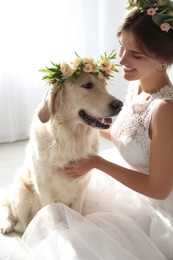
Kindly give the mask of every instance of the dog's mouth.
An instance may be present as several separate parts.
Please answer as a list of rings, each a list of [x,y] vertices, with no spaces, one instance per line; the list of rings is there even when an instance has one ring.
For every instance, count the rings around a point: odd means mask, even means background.
[[[87,112],[83,110],[81,110],[79,111],[79,115],[85,122],[85,123],[95,128],[104,129],[108,129],[112,123],[112,118],[98,118],[93,116]]]

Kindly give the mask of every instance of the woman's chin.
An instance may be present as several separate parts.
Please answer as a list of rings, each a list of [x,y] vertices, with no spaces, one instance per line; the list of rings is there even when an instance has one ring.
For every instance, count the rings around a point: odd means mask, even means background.
[[[123,75],[124,79],[125,79],[129,81],[139,80],[138,79],[137,75],[133,74],[135,73],[125,73],[125,71]]]

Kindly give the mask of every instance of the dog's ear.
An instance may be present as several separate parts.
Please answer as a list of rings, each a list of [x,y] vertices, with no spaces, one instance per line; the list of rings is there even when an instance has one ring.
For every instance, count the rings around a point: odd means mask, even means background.
[[[47,92],[43,98],[43,99],[38,108],[37,113],[39,118],[42,123],[46,123],[47,122],[52,118],[55,113],[55,102],[58,92],[58,88],[56,87],[51,87]]]

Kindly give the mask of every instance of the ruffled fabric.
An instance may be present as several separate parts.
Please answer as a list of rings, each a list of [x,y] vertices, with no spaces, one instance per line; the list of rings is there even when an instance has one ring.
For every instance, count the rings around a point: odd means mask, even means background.
[[[121,210],[119,206],[115,212],[110,210],[96,212],[88,215],[85,218],[65,206],[61,204],[53,204],[41,210],[35,219],[31,223],[21,241],[16,251],[13,255],[11,259],[17,260],[22,259],[107,259],[172,259],[172,244],[170,244],[171,239],[173,239],[172,232],[169,228],[170,226],[162,214],[158,215],[153,213],[151,208],[144,207],[143,219],[138,213],[137,216],[139,221],[134,220],[132,212],[129,217],[125,212],[130,209],[122,205]],[[139,222],[145,220],[145,226],[141,227]],[[144,231],[144,228],[150,234],[150,238]],[[152,217],[152,221],[149,225],[149,223]]]
[[[32,221],[28,227],[14,253],[10,259],[16,260],[25,259],[45,260],[50,259],[89,260],[104,259],[138,259],[142,260],[167,259],[173,259],[173,221],[172,217],[159,203],[159,201],[148,198],[133,191],[100,171],[94,171],[92,177],[86,196],[83,211],[83,216],[74,211],[62,204],[53,204],[46,207],[41,210]],[[105,158],[109,157],[111,161],[115,158],[123,164],[123,159],[114,147],[103,152],[102,155]]]
[[[62,204],[53,204],[42,209],[28,228],[23,238],[21,245],[13,255],[12,259],[35,259],[39,260],[54,259],[65,259],[74,260],[81,259],[85,260],[92,259],[156,259],[167,259],[150,240],[133,218],[129,216],[125,213],[125,208],[120,211],[118,207],[116,211],[101,211],[89,214],[85,218]],[[18,258],[22,256],[26,258]]]

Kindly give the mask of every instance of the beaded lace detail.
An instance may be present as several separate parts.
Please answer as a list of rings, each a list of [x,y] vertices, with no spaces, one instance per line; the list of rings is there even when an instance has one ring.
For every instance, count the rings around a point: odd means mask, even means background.
[[[147,100],[141,102],[138,98],[138,96],[134,97],[134,90],[137,88],[133,86],[129,86],[129,90],[127,96],[125,104],[117,119],[113,125],[111,133],[115,145],[118,149],[123,157],[129,164],[145,173],[148,173],[148,169],[150,153],[150,148],[151,140],[149,134],[149,129],[152,112],[155,104],[156,104],[162,100],[173,100],[173,89],[167,86],[163,87],[160,91],[149,96]]]

